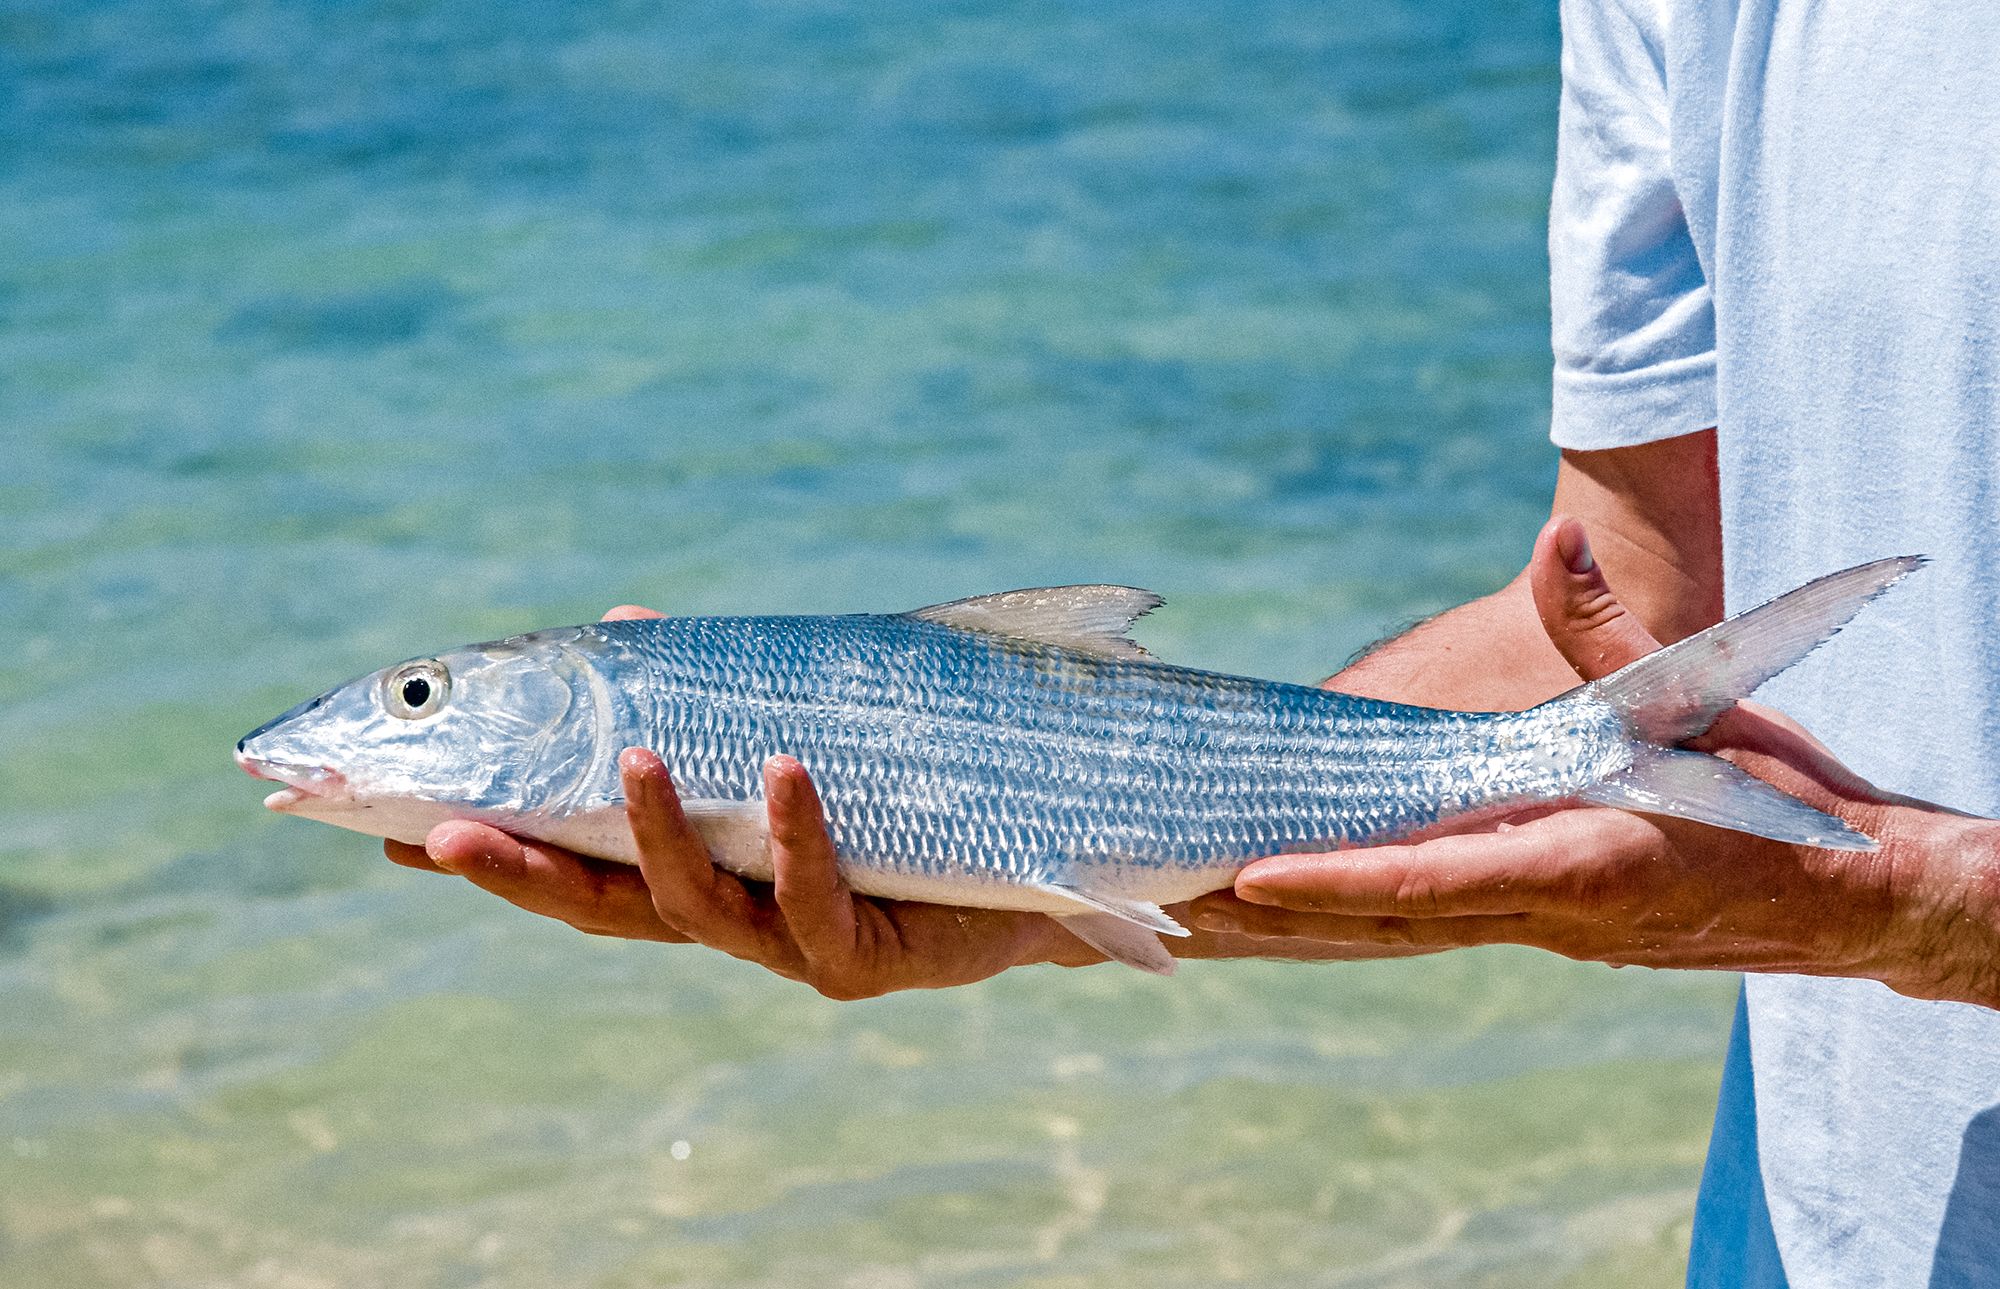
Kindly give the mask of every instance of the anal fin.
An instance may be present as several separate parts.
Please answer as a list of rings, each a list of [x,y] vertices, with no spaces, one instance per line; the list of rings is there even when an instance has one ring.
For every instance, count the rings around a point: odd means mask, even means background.
[[[1058,915],[1057,922],[1085,943],[1105,954],[1112,960],[1154,975],[1169,976],[1174,974],[1176,962],[1154,931],[1120,916],[1107,913],[1080,913],[1075,915]]]

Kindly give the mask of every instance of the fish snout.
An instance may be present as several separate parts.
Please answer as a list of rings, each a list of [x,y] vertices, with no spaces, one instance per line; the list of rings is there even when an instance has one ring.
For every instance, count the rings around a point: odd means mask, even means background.
[[[259,761],[246,753],[245,746],[247,740],[239,740],[233,756],[236,765],[254,778],[276,781],[275,776],[265,771]]]
[[[271,794],[264,804],[275,810],[284,811],[312,799],[338,799],[349,794],[345,776],[331,767],[285,763],[262,758],[249,753],[240,742],[233,758],[237,765],[254,778],[283,785],[279,791]]]

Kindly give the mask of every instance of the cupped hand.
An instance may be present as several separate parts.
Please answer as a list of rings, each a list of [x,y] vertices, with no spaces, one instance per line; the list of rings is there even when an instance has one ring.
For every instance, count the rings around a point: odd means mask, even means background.
[[[1603,808],[1559,809],[1521,823],[1401,845],[1269,858],[1245,868],[1231,893],[1204,897],[1193,909],[1195,925],[1246,934],[1335,939],[1371,938],[1429,949],[1492,943],[1524,943],[1576,958],[1617,964],[1867,977],[1914,996],[2000,1004],[2000,826],[1876,790],[1844,767],[1796,724],[1769,709],[1741,703],[1697,744],[1880,840],[1874,853],[1836,852],[1780,843],[1674,819]],[[1660,646],[1613,595],[1575,520],[1555,520],[1541,534],[1529,572],[1537,609],[1552,640],[1583,679],[1602,677]]]

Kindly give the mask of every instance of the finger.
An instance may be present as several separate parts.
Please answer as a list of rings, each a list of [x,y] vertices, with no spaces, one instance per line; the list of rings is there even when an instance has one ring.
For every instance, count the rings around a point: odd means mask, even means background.
[[[631,605],[620,605],[609,610],[603,616],[602,621],[617,621],[643,619],[655,619],[664,617],[664,613],[641,606]]]
[[[443,874],[445,870],[439,868],[431,861],[423,846],[392,840],[384,840],[384,853],[390,861],[408,868]]]
[[[427,837],[425,851],[435,870],[461,875],[473,884],[528,911],[569,923],[581,930],[632,939],[684,942],[686,938],[662,921],[639,874],[627,866],[591,860],[556,847],[521,841],[487,825],[457,820],[436,826]]]
[[[683,934],[710,947],[795,975],[804,962],[785,932],[782,918],[774,908],[764,908],[736,877],[716,869],[705,842],[685,816],[665,766],[656,754],[641,748],[628,748],[620,757],[621,777],[641,872],[659,916]]]
[[[1530,914],[1509,914],[1432,918],[1410,918],[1391,916],[1357,916],[1293,911],[1250,904],[1221,892],[1202,897],[1191,906],[1189,916],[1195,928],[1212,933],[1244,935],[1259,939],[1303,940],[1332,945],[1438,949],[1504,943],[1537,943]]]
[[[1422,918],[1521,913],[1573,904],[1579,869],[1591,868],[1624,851],[1649,826],[1622,812],[1599,809],[1567,810],[1503,831],[1445,836],[1415,844],[1274,857],[1251,864],[1236,877],[1235,892],[1246,902],[1303,912]]]
[[[834,846],[825,826],[822,806],[808,774],[798,760],[778,755],[765,763],[764,774],[776,899],[790,932],[816,979],[840,980],[852,973],[858,948],[856,911],[853,899],[838,873]]]
[[[1574,670],[1586,681],[1598,679],[1660,648],[1659,642],[1621,603],[1611,589],[1602,568],[1594,559],[1583,523],[1575,519],[1558,515],[1542,528],[1530,560],[1530,582],[1537,613],[1548,636]]]

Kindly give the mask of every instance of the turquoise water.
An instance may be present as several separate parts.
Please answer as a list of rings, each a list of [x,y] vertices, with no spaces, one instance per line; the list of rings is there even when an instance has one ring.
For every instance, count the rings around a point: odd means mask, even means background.
[[[840,1006],[703,952],[597,942],[385,861],[362,839],[267,814],[227,755],[238,734],[314,689],[396,658],[640,602],[683,612],[890,609],[1040,581],[1121,580],[1168,595],[1143,637],[1177,662],[1312,679],[1382,632],[1500,584],[1520,564],[1548,492],[1545,216],[1557,77],[1552,3],[679,5],[15,3],[0,24],[0,1282],[58,1286],[1037,1285],[1674,1283],[1732,988],[1726,979],[1611,971],[1506,951],[1370,966],[1197,965],[1169,983],[1115,971],[1026,971],[973,989]]]

